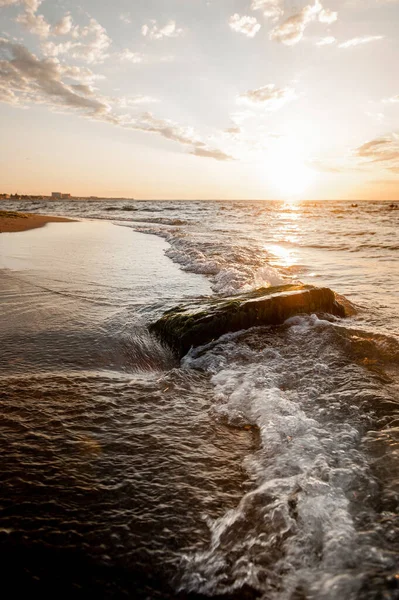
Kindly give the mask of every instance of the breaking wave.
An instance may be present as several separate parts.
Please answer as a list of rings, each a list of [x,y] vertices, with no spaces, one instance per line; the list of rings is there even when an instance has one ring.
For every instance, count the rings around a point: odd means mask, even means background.
[[[381,473],[372,465],[384,448],[389,455],[391,430],[386,428],[386,404],[393,401],[388,378],[381,384],[381,375],[352,360],[348,352],[351,337],[333,323],[313,317],[293,317],[281,328],[255,330],[226,335],[215,343],[191,352],[183,361],[183,366],[208,372],[214,387],[213,416],[230,427],[253,429],[259,448],[242,462],[253,485],[237,506],[218,519],[209,521],[211,543],[200,551],[183,556],[184,573],[180,583],[181,589],[209,595],[230,594],[248,586],[268,599],[316,598],[320,599],[388,597],[395,583],[399,544],[392,545],[393,537],[399,533],[399,520],[393,509],[393,495],[381,493]],[[398,464],[396,460],[394,473],[396,490],[399,483]],[[379,445],[377,455],[370,448],[370,439]]]

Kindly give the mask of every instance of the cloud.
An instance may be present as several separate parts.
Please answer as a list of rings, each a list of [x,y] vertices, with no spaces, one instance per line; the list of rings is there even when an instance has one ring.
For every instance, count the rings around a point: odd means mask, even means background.
[[[95,89],[93,86],[85,84],[71,84],[70,86],[73,90],[82,94],[86,96],[94,96],[95,94]]]
[[[26,8],[31,10],[35,13],[38,9],[43,0],[0,0],[0,7],[23,4]]]
[[[314,5],[307,5],[298,13],[290,17],[276,27],[271,31],[269,36],[271,40],[277,41],[285,44],[286,45],[293,45],[299,42],[302,38],[306,27],[316,16],[320,9],[319,3],[316,1]]]
[[[217,148],[210,148],[192,128],[181,126],[171,121],[157,118],[147,112],[137,116],[119,114],[115,109],[129,107],[155,100],[147,96],[137,96],[114,99],[100,95],[91,84],[97,77],[88,67],[70,66],[63,64],[56,58],[48,58],[40,59],[22,45],[0,38],[0,100],[16,106],[27,106],[31,104],[47,104],[51,109],[71,111],[84,117],[133,130],[157,134],[167,139],[191,148],[193,154],[218,160],[226,160],[230,157]],[[67,83],[68,78],[73,83]]]
[[[153,40],[157,40],[161,39],[165,37],[171,38],[175,38],[180,36],[184,34],[184,30],[180,28],[177,28],[175,20],[169,20],[165,26],[161,28],[159,28],[155,20],[151,20],[149,25],[147,24],[143,25],[141,30],[143,36]]]
[[[36,9],[34,9],[27,7],[25,11],[17,16],[16,22],[22,25],[31,33],[40,37],[45,38],[49,36],[51,28],[50,24],[46,21],[43,15],[36,14]],[[35,4],[34,6],[39,6]]]
[[[361,158],[365,158],[370,160],[373,162],[384,162],[393,160],[399,158],[399,138],[397,134],[390,134],[392,135],[381,138],[377,138],[366,143],[356,149],[356,155]]]
[[[382,100],[383,103],[399,103],[399,95],[398,95],[388,98]]]
[[[118,53],[117,56],[120,60],[130,62],[134,64],[138,64],[143,62],[144,60],[144,56],[143,54],[138,52],[134,52],[126,48],[125,49]]]
[[[43,15],[36,14],[43,0],[0,0],[0,6],[18,5],[22,4],[26,10],[14,19],[32,34],[37,35],[42,38],[46,38],[50,35],[66,35],[71,32],[73,24],[71,15],[68,13],[57,23],[52,28]]]
[[[379,112],[375,112],[365,111],[365,115],[380,122],[381,122],[385,119],[385,115],[383,113]]]
[[[139,120],[134,121],[137,128],[138,128],[142,131],[157,133],[168,139],[178,142],[185,145],[190,145],[192,144],[198,147],[206,146],[195,133],[192,128],[179,126],[169,120],[159,119],[153,116],[152,113],[147,112],[142,114]],[[133,123],[131,125],[133,128]]]
[[[44,40],[51,36],[69,36],[73,38],[63,42],[42,41],[42,50],[46,56],[54,58],[64,54],[70,54],[72,58],[82,60],[92,64],[102,62],[109,56],[108,51],[112,41],[107,34],[106,29],[94,18],[90,19],[88,25],[82,27],[73,25],[72,16],[68,13],[52,27],[45,19],[43,15],[36,14],[42,0],[0,0],[1,5],[21,4],[25,5],[25,11],[17,16],[16,21],[23,26],[31,33],[37,35]]]
[[[85,83],[92,83],[98,80],[104,79],[106,78],[102,75],[95,74],[90,68],[86,67],[72,65],[60,64],[60,72],[61,76]]]
[[[224,132],[231,135],[237,135],[241,133],[241,129],[240,127],[236,125],[232,125],[231,127],[225,129]]]
[[[336,38],[333,36],[329,36],[322,38],[315,44],[318,46],[330,45],[336,43]]]
[[[196,147],[190,151],[190,154],[197,156],[208,158],[212,158],[219,161],[226,161],[233,160],[233,157],[225,153],[218,149],[206,148]]]
[[[394,172],[397,172],[399,168],[399,135],[393,132],[392,134],[369,141],[357,148],[354,152],[355,156],[370,163],[382,163],[384,167]]]
[[[282,107],[282,106],[296,97],[294,89],[289,87],[282,88],[278,88],[273,84],[269,84],[260,88],[248,91],[238,97],[237,101],[240,103],[244,103],[261,107],[269,111],[277,110]]]
[[[273,20],[279,19],[284,13],[283,8],[283,0],[252,0],[251,9],[255,11],[257,10],[262,11],[265,18],[269,18]]]
[[[376,35],[378,36],[369,36],[357,37],[350,39],[347,41],[340,44],[339,43],[339,48],[346,48],[353,47],[364,44],[380,40],[384,38],[384,36],[380,35]]]
[[[216,148],[210,148],[195,132],[192,127],[183,127],[169,120],[161,119],[154,117],[151,113],[147,112],[142,114],[139,118],[134,119],[126,123],[126,126],[135,130],[158,134],[165,138],[179,143],[183,145],[191,146],[190,154],[201,157],[210,158],[217,160],[232,160],[232,157],[228,155]]]
[[[45,56],[53,58],[69,53],[74,46],[74,42],[70,41],[59,43],[57,43],[50,41],[46,42],[43,42],[41,46],[43,52]]]
[[[73,39],[58,43],[50,41],[42,43],[42,50],[46,56],[53,57],[57,57],[68,53],[72,58],[84,61],[90,64],[102,63],[109,55],[108,51],[112,42],[105,29],[96,19],[91,18],[88,25],[84,27],[75,26],[70,29],[69,33]],[[63,28],[67,27],[66,22]]]
[[[70,33],[72,29],[73,25],[73,23],[72,18],[70,14],[67,14],[59,21],[56,24],[52,29],[52,33],[55,35],[66,35]]]
[[[90,18],[89,25],[78,30],[79,38],[86,41],[77,43],[71,57],[80,58],[90,63],[103,62],[108,56],[107,51],[111,44],[111,40],[107,34],[106,30],[95,18]]]
[[[302,10],[288,18],[277,26],[270,32],[269,37],[272,40],[277,41],[286,45],[293,45],[297,43],[302,39],[306,27],[312,22],[317,20],[323,23],[331,23],[337,20],[337,13],[324,8],[319,0],[314,0],[313,4],[306,5]]]
[[[332,24],[333,22],[337,21],[338,15],[337,11],[332,11],[328,9],[323,8],[320,12],[318,16],[318,20],[322,23],[328,24]]]
[[[91,116],[107,113],[110,107],[104,102],[96,98],[87,98],[87,90],[82,95],[76,88],[63,82],[62,78],[66,76],[73,79],[80,79],[81,72],[68,70],[55,59],[45,59],[41,60],[27,50],[24,46],[1,40],[0,45],[1,56],[7,58],[0,60],[0,89],[7,89],[13,95],[10,99],[11,104],[44,103],[50,104],[54,107],[67,107]]]
[[[157,103],[158,101],[157,99],[150,96],[137,95],[135,96],[125,97],[113,98],[112,101],[115,106],[122,108],[136,107],[138,105],[144,104]]]
[[[168,63],[172,62],[176,59],[174,55],[164,55],[156,56],[133,51],[128,48],[126,48],[121,51],[112,55],[117,59],[122,62],[129,62],[133,64],[141,64]]]
[[[236,32],[241,33],[245,35],[250,38],[253,38],[257,34],[261,27],[256,18],[248,16],[241,16],[236,13],[230,17],[229,21],[229,25],[232,30]]]

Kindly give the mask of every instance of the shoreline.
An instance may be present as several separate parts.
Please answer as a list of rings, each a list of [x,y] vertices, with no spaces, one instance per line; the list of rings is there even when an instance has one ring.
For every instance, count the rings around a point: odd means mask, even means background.
[[[22,232],[33,229],[42,227],[48,223],[57,222],[75,222],[74,219],[63,217],[41,215],[28,213],[24,213],[13,211],[6,211],[0,210],[0,234],[3,233]]]

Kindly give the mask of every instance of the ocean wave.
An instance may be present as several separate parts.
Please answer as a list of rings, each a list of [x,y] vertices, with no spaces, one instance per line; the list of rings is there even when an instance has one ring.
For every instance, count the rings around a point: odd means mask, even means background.
[[[225,335],[217,342],[191,352],[183,361],[183,366],[208,372],[214,387],[213,417],[231,427],[252,430],[258,442],[258,449],[243,461],[253,488],[244,495],[237,507],[218,519],[209,521],[211,542],[200,551],[183,556],[184,573],[181,582],[181,590],[211,595],[233,593],[246,585],[269,599],[291,599],[298,596],[332,600],[338,598],[366,598],[369,582],[378,572],[380,579],[378,594],[389,590],[399,554],[399,546],[389,542],[393,527],[398,527],[398,517],[387,519],[390,499],[383,496],[370,454],[370,445],[362,444],[363,431],[374,430],[379,444],[378,453],[385,451],[398,468],[390,442],[382,425],[370,409],[373,405],[391,400],[390,391],[375,373],[352,361],[347,351],[347,341],[333,323],[312,317],[293,317],[281,328],[265,328]]]
[[[196,243],[183,238],[167,238],[172,248],[166,252],[167,256],[181,265],[184,270],[211,276],[212,288],[215,293],[221,295],[231,295],[263,287],[282,284],[284,280],[276,270],[266,264],[251,264],[253,257],[246,261],[247,249],[243,248],[225,249],[226,248],[211,249],[205,245],[200,249]],[[233,252],[235,258],[231,261]]]
[[[156,217],[152,217],[154,218],[137,219],[137,221],[159,224],[165,225],[178,226],[186,225],[190,224],[194,224],[194,223],[187,220],[182,219],[178,218]]]
[[[135,218],[131,218],[127,220],[130,222],[135,223],[147,223],[164,225],[173,226],[180,227],[178,226],[194,224],[188,220],[178,219],[180,218],[156,217],[144,217],[140,218],[139,217]],[[115,219],[115,217],[112,218]]]
[[[211,241],[205,236],[191,236],[182,230],[149,227],[138,225],[133,228],[139,232],[162,236],[172,247],[166,251],[166,255],[172,260],[180,265],[183,270],[207,276],[211,279],[212,290],[217,294],[224,296],[237,294],[261,287],[280,285],[289,281],[271,266],[267,264],[267,255],[265,251],[242,245],[229,246],[220,240]]]
[[[125,206],[121,206],[123,207],[117,206],[105,207],[104,210],[109,212],[116,211],[120,211],[129,212],[138,211],[139,209],[135,207],[127,205]]]
[[[351,250],[356,251],[363,249],[372,249],[395,250],[399,250],[399,244],[395,243],[395,244],[386,243],[380,244],[363,243],[358,245],[358,248],[354,249]]]

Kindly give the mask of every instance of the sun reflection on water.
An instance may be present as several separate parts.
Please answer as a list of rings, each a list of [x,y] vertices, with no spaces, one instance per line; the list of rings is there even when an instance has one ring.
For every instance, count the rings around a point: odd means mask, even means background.
[[[288,248],[278,244],[266,244],[264,247],[268,253],[272,255],[270,262],[277,264],[284,267],[290,267],[297,264],[297,258],[295,250],[292,248]]]

